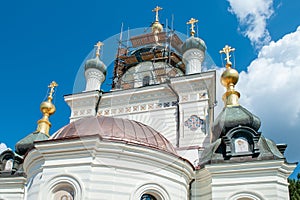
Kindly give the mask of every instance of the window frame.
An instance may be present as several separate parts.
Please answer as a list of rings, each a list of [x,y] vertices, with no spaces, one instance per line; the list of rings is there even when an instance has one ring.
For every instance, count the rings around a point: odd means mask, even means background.
[[[138,187],[132,194],[130,200],[140,200],[143,195],[146,194],[152,195],[154,197],[158,200],[170,200],[170,197],[166,190],[160,185],[159,185],[155,183],[147,183]]]
[[[73,200],[79,200],[83,199],[82,190],[83,192],[81,185],[77,179],[71,176],[67,175],[60,175],[55,177],[50,180],[47,189],[47,200],[54,200],[54,196],[57,191],[64,190],[64,188],[71,188],[73,191],[74,195]],[[44,195],[40,193],[40,195],[44,196]]]

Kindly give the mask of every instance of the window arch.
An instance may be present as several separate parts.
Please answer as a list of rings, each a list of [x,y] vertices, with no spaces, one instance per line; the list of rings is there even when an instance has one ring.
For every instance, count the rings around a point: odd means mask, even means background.
[[[170,200],[169,194],[167,192],[163,187],[155,183],[149,183],[142,185],[136,189],[136,190],[131,196],[130,200],[166,200]]]
[[[81,186],[78,181],[74,178],[70,176],[57,176],[51,180],[48,186],[48,191],[47,200],[79,200],[83,199]],[[44,194],[40,194],[43,195],[44,197]]]
[[[264,198],[254,192],[250,192],[249,191],[245,192],[240,192],[233,195],[229,198],[227,199],[230,200],[263,200]]]
[[[53,200],[74,200],[75,195],[75,191],[73,187],[68,184],[64,183],[61,184],[60,183],[57,187],[56,186],[52,192]]]

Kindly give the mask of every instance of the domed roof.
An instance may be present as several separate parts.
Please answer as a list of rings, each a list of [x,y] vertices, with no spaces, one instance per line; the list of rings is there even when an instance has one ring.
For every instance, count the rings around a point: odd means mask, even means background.
[[[219,137],[224,135],[230,130],[235,127],[242,126],[250,127],[251,128],[257,132],[261,125],[261,122],[259,118],[250,112],[245,108],[239,105],[235,106],[225,107],[215,120],[213,125],[212,127],[213,137],[213,141],[216,141]]]
[[[34,143],[35,141],[39,141],[48,140],[49,137],[45,134],[38,131],[36,131],[28,135],[24,138],[17,142],[16,146],[15,144],[15,149],[16,153],[22,156],[26,154],[30,149],[34,148]]]
[[[197,37],[192,36],[188,38],[183,44],[181,48],[181,49],[183,53],[190,49],[196,48],[197,49],[202,50],[200,51],[205,51],[207,49],[206,46],[205,42],[201,39]]]
[[[88,68],[93,68],[98,69],[103,73],[105,74],[106,72],[106,65],[100,60],[98,56],[97,56],[94,58],[90,59],[86,61],[85,66],[85,70],[90,69]]]
[[[100,116],[96,117],[89,117],[80,119],[69,124],[57,131],[50,139],[63,139],[81,137],[99,135],[101,140],[110,141],[122,142],[140,145],[161,150],[177,155],[176,151],[170,142],[161,134],[150,127],[144,124],[132,120],[117,118]]]
[[[159,22],[160,21],[155,21],[152,25],[152,32],[154,33],[156,31],[161,32],[163,29],[162,23],[161,25]]]

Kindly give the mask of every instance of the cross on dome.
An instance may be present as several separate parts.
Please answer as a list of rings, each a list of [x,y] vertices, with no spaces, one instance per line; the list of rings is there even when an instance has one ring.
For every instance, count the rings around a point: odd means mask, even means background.
[[[164,8],[162,8],[158,6],[156,6],[152,11],[152,12],[156,12],[156,21],[158,22],[159,21],[158,12],[163,9]]]
[[[197,19],[193,18],[192,18],[186,23],[191,25],[191,28],[190,26],[191,33],[190,31],[191,36],[194,36],[195,32],[194,27],[195,27],[195,23],[199,22],[198,21]]]
[[[101,47],[105,44],[99,41],[95,44],[97,45],[94,45],[96,49],[96,57],[99,57],[100,55],[100,53]]]
[[[58,86],[58,84],[54,81],[53,81],[49,84],[48,88],[50,88],[50,90],[48,98],[50,100],[52,100],[54,91],[54,88]]]
[[[235,48],[233,48],[227,45],[225,45],[225,46],[222,50],[221,49],[219,53],[222,54],[223,52],[226,56],[225,61],[226,59],[227,64],[226,62],[226,67],[231,67],[232,65],[231,61],[230,60],[230,56],[231,58],[230,52],[236,51],[235,50]]]

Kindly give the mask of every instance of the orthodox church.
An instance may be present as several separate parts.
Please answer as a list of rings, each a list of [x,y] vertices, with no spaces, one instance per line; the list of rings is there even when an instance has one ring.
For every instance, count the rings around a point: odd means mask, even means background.
[[[265,137],[259,130],[261,123],[259,118],[239,104],[240,93],[234,89],[240,76],[232,66],[230,58],[234,48],[227,45],[219,52],[226,56],[226,68],[221,77],[221,83],[227,89],[223,96],[224,107],[221,113],[214,113],[216,98],[216,70],[205,70],[203,65],[206,54],[206,46],[203,40],[195,36],[194,26],[197,20],[192,18],[188,23],[191,27],[190,37],[184,41],[172,30],[165,29],[159,21],[159,12],[162,8],[157,6],[154,10],[156,19],[151,26],[151,32],[130,37],[130,47],[119,46],[114,63],[112,86],[110,92],[103,92],[100,87],[106,78],[107,67],[100,57],[100,49],[103,44],[99,41],[95,46],[95,55],[85,63],[83,76],[86,80],[85,90],[78,93],[63,96],[71,111],[70,123],[50,135],[49,130],[51,126],[50,117],[56,110],[52,101],[57,83],[53,81],[49,86],[50,90],[47,100],[41,103],[40,108],[43,116],[38,122],[37,130],[19,140],[15,147],[15,151],[7,148],[0,151],[0,200],[114,200],[118,199],[137,200],[260,200],[289,199],[288,184],[287,179],[296,165],[287,162],[284,156],[286,145],[280,145]]]

